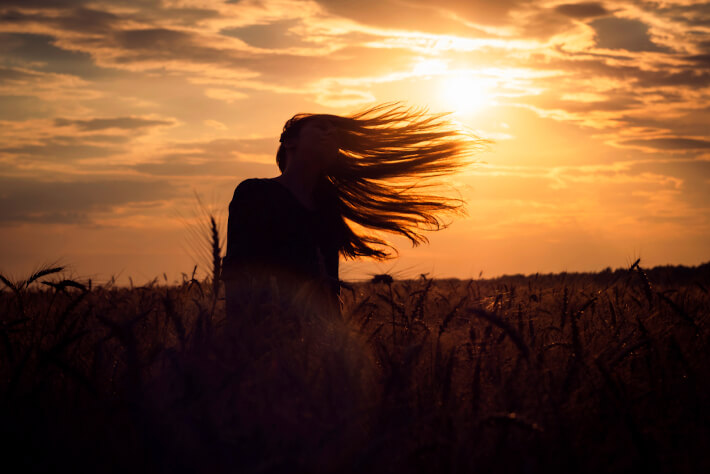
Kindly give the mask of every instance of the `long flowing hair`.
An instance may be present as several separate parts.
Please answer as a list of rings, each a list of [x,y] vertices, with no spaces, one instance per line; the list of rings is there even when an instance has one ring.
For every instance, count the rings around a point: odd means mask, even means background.
[[[292,138],[296,138],[304,124],[313,119],[326,119],[336,127],[339,144],[338,158],[334,166],[321,177],[315,191],[319,205],[329,212],[334,237],[342,255],[350,258],[365,256],[380,259],[391,257],[397,250],[377,234],[382,231],[405,236],[415,246],[429,241],[421,231],[441,230],[449,224],[442,218],[448,214],[464,214],[463,199],[449,196],[421,192],[439,185],[425,180],[452,174],[472,162],[472,156],[485,142],[448,119],[449,113],[430,114],[426,109],[407,107],[395,102],[377,105],[349,116],[302,113],[293,116],[284,126],[276,159],[281,172],[286,168],[287,155],[284,143]]]

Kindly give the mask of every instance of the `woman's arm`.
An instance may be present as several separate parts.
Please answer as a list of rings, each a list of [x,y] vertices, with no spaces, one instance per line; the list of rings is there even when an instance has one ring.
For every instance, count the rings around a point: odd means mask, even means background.
[[[222,279],[230,279],[235,278],[235,272],[250,264],[267,264],[272,261],[275,243],[275,238],[278,234],[277,223],[272,197],[268,192],[268,188],[259,179],[248,179],[240,183],[237,187],[229,207],[229,213],[227,235],[227,251],[224,261]]]

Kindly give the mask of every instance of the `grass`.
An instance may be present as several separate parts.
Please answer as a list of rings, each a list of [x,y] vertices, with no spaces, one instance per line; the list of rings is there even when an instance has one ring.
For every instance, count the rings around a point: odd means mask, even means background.
[[[132,289],[90,285],[62,278],[61,268],[47,268],[18,283],[3,277],[4,289],[0,294],[0,425],[7,461],[31,471],[186,472],[633,472],[707,472],[710,465],[706,451],[710,438],[710,382],[707,376],[710,356],[710,266],[642,268],[639,261],[627,269],[590,274],[512,276],[489,280],[386,280],[352,284],[352,290],[344,290],[342,319],[307,303],[298,309],[256,301],[238,319],[226,320],[223,299],[213,293],[212,281],[186,276],[180,285],[164,286],[156,282]]]

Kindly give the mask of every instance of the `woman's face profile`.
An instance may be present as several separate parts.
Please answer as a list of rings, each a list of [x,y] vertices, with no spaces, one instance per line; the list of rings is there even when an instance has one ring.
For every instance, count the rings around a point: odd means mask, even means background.
[[[299,132],[298,139],[298,153],[302,158],[310,161],[321,170],[326,170],[334,165],[338,155],[339,146],[337,136],[337,129],[330,121],[324,118],[315,118],[307,120]]]

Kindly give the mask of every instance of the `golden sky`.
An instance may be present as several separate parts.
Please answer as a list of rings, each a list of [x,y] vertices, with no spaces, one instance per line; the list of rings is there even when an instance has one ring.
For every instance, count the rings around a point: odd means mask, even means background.
[[[436,112],[451,111],[455,119],[493,142],[478,158],[480,163],[451,179],[467,201],[468,217],[456,219],[446,231],[429,234],[431,245],[413,249],[400,239],[401,259],[376,266],[363,261],[343,264],[340,277],[354,279],[389,269],[399,276],[471,277],[518,273],[598,270],[625,266],[640,256],[643,265],[698,264],[710,259],[710,4],[690,1],[618,1],[567,3],[563,1],[406,0],[234,1],[202,0],[2,0],[0,14],[0,272],[21,277],[44,262],[70,263],[74,275],[104,281],[112,275],[141,282],[166,273],[171,280],[192,269],[185,220],[198,192],[225,215],[234,187],[244,178],[277,176],[274,157],[282,124],[296,112],[352,113],[379,102],[400,101]]]

